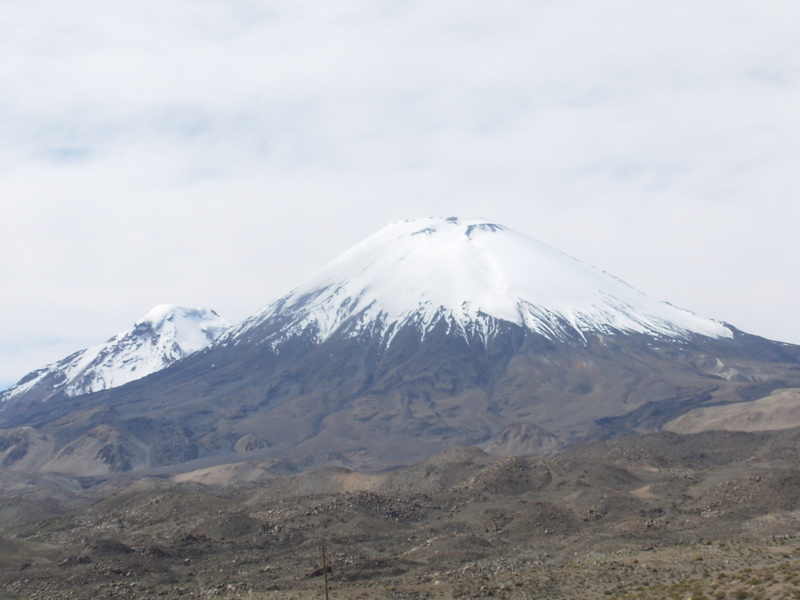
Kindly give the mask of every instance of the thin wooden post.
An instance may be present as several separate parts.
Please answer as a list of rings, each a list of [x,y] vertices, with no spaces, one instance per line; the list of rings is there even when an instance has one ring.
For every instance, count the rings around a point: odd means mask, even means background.
[[[328,574],[325,543],[323,541],[322,548],[323,572],[324,580],[325,600],[329,600]]]

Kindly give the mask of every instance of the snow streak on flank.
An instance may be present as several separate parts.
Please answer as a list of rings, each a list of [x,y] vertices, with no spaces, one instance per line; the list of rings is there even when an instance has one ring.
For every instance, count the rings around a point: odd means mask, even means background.
[[[499,321],[514,323],[552,339],[576,332],[632,332],[681,338],[693,333],[711,337],[732,337],[732,332],[722,324],[650,298],[620,280],[506,228],[480,220],[449,218],[429,218],[392,223],[335,259],[307,282],[228,333],[224,339],[231,340],[272,319],[283,324],[279,336],[265,340],[276,346],[288,338],[311,330],[321,342],[337,331],[351,336],[370,331],[383,335],[387,343],[399,329],[413,323],[423,336],[442,320],[458,332],[490,337]]]
[[[119,386],[163,369],[178,360],[206,347],[230,327],[230,323],[212,310],[190,308],[171,305],[161,305],[155,307],[128,330],[111,338],[107,342],[75,353],[56,363],[49,365],[31,373],[14,386],[0,395],[0,400],[8,401],[40,386],[46,386],[47,390],[40,390],[44,396],[63,391],[66,396],[77,396]]]

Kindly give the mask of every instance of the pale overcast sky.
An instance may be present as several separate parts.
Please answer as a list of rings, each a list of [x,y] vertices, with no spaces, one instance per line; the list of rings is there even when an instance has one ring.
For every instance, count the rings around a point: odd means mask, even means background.
[[[617,276],[650,295],[763,336],[800,344],[797,302],[800,293],[800,5],[794,0],[606,0],[391,0],[166,0],[4,0],[0,5],[0,252],[0,387],[7,387],[31,370],[125,330],[156,303],[211,307],[236,323],[295,286],[336,255],[393,220],[423,216],[478,216],[503,224]]]

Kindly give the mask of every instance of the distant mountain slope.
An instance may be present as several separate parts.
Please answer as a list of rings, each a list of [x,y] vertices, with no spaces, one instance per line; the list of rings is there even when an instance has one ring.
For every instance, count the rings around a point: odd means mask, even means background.
[[[56,395],[73,397],[116,387],[158,371],[205,347],[230,327],[230,323],[211,310],[190,308],[171,305],[161,305],[155,307],[126,331],[114,336],[104,343],[75,353],[57,362],[30,373],[19,382],[0,394],[0,410],[14,401],[44,401]]]
[[[695,409],[684,414],[665,425],[664,429],[680,433],[694,433],[717,430],[738,431],[772,431],[800,427],[800,388],[774,390],[770,395],[751,402],[743,402],[726,405]]]

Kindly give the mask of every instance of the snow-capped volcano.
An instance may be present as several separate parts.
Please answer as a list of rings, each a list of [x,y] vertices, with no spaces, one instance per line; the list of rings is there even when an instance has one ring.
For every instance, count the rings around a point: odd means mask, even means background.
[[[37,451],[14,448],[15,465],[39,464],[44,471],[92,474],[192,463],[198,457],[241,463],[244,454],[285,458],[306,466],[331,463],[374,469],[413,462],[454,445],[481,445],[497,453],[545,452],[587,439],[656,430],[692,409],[742,402],[778,388],[800,388],[800,347],[772,342],[650,298],[613,277],[502,226],[479,220],[431,218],[393,223],[330,262],[305,283],[159,375],[131,380],[209,342],[224,326],[212,312],[208,324],[197,314],[159,308],[121,336],[32,374],[2,396],[28,390],[0,406],[0,426]],[[66,397],[129,381],[128,385],[74,398]],[[178,333],[185,322],[191,333]],[[43,402],[55,393],[59,401]]]
[[[631,332],[680,337],[693,333],[715,338],[732,337],[732,332],[722,324],[650,298],[616,278],[576,260],[548,246],[493,223],[456,218],[428,218],[392,223],[332,261],[309,281],[229,332],[232,339],[278,317],[282,324],[279,337],[267,341],[277,346],[287,338],[311,331],[321,343],[335,332],[357,335],[367,330],[382,335],[387,342],[404,326],[414,324],[423,335],[442,320],[458,331],[490,336],[497,320],[516,324],[554,340],[569,332]]]
[[[119,386],[158,371],[210,344],[230,327],[230,323],[212,310],[191,308],[172,305],[160,305],[155,307],[133,325],[130,329],[111,338],[102,344],[79,351],[57,362],[30,373],[15,385],[0,394],[0,401],[8,401],[27,394],[35,395],[37,400],[43,400],[60,392],[69,398]]]

